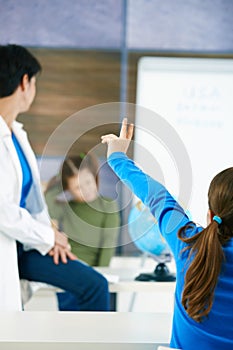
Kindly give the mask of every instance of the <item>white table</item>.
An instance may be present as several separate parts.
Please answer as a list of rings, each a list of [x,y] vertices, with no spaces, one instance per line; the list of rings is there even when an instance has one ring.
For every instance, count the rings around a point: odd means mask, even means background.
[[[166,295],[167,300],[169,301],[173,309],[173,301],[176,282],[149,282],[135,281],[134,278],[141,272],[137,267],[136,269],[130,268],[126,268],[100,267],[96,267],[97,272],[98,271],[107,277],[115,276],[119,276],[119,281],[113,283],[109,283],[109,289],[111,293],[114,293],[116,299],[112,298],[113,302],[113,309],[116,310],[118,309],[117,304],[117,297],[119,293],[125,292],[129,292],[133,293],[133,294],[129,303],[128,311],[133,311],[136,295],[138,293],[154,293],[154,294],[158,293],[163,294],[163,298]]]
[[[104,275],[112,277],[111,275],[119,277],[119,281],[113,283],[109,283],[109,288],[110,292],[114,293],[125,292],[156,292],[154,293],[160,292],[174,293],[175,289],[175,282],[151,282],[135,281],[134,279],[139,273],[139,269],[127,268],[99,267],[95,267],[95,269]]]
[[[52,350],[94,350],[156,350],[159,344],[169,344],[171,325],[171,314],[139,313],[121,313],[115,312],[111,313],[97,312],[53,312],[18,312],[0,313],[0,350]]]

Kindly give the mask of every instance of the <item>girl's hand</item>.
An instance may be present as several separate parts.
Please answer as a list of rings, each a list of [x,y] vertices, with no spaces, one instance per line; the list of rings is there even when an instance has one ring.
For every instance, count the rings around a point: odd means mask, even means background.
[[[119,137],[113,134],[104,135],[101,137],[102,143],[106,143],[108,147],[107,152],[107,157],[109,157],[112,153],[117,152],[121,152],[126,153],[128,149],[131,139],[132,139],[134,126],[133,124],[127,124],[127,118],[124,118],[122,124],[120,133]]]

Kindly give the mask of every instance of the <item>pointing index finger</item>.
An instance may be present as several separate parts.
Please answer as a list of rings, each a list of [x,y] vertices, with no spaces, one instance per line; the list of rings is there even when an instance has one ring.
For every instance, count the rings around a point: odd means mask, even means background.
[[[119,137],[122,138],[126,139],[127,137],[127,118],[124,118],[122,122],[122,124]]]

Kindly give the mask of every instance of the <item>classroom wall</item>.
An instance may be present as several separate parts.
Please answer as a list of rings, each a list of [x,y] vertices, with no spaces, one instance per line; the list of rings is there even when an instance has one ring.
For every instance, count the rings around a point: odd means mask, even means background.
[[[231,0],[123,0],[55,0],[51,1],[43,0],[0,0],[0,19],[1,25],[0,42],[15,42],[28,46],[79,48],[120,49],[123,43],[122,41],[124,16],[126,20],[126,46],[130,49],[211,51],[233,51],[233,26],[232,22],[233,4]]]
[[[60,123],[75,112],[91,106],[107,102],[125,101],[135,103],[136,89],[137,65],[138,59],[144,55],[204,55],[225,56],[233,55],[233,2],[229,0],[116,0],[55,0],[51,1],[43,0],[0,0],[0,43],[16,43],[28,46],[39,59],[43,67],[43,72],[38,82],[38,92],[36,100],[29,113],[22,115],[20,120],[24,123],[30,134],[30,138],[35,151],[39,156],[43,151],[44,147],[50,135]],[[85,148],[91,147],[99,141],[99,133],[93,132],[82,140]],[[50,151],[52,156],[61,155],[59,145]],[[109,123],[113,122],[109,115]]]

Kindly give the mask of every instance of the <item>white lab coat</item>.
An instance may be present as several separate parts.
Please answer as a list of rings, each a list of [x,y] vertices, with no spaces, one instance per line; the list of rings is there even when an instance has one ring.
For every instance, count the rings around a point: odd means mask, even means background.
[[[26,201],[26,209],[19,206],[21,196],[22,184],[22,171],[18,156],[13,143],[10,130],[2,117],[0,115],[0,311],[6,311],[21,310],[21,301],[20,288],[17,259],[16,240],[20,241],[23,245],[25,250],[36,249],[44,255],[54,246],[54,232],[51,226],[47,208],[41,190],[39,173],[35,156],[28,141],[26,132],[22,128],[22,123],[14,122],[12,128],[14,133],[22,148],[31,169],[33,181],[31,188]]]

